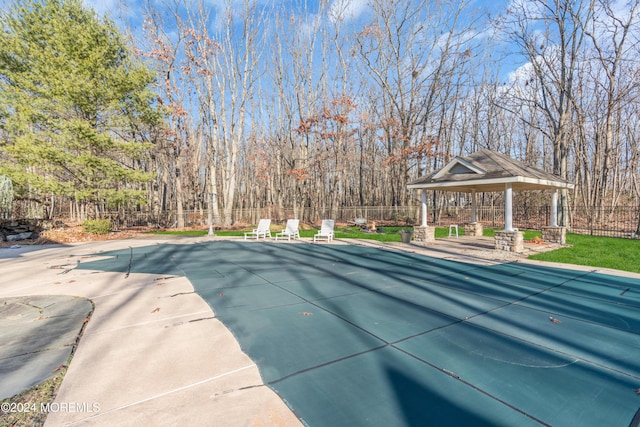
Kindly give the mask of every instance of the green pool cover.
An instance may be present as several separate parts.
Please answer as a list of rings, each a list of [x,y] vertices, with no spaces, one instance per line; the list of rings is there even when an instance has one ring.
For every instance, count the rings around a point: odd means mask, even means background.
[[[108,253],[109,258],[80,264],[80,268],[132,273],[139,272],[187,276],[198,293],[236,337],[244,351],[258,364],[265,383],[278,393],[305,424],[312,426],[516,426],[539,425],[568,426],[629,426],[638,424],[640,373],[640,281],[595,273],[512,263],[484,266],[353,245],[326,245],[221,241],[187,245],[163,244]]]

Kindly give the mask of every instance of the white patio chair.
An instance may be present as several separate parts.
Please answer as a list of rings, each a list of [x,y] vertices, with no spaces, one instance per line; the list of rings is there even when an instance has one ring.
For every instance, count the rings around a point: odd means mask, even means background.
[[[244,238],[246,241],[247,237],[254,237],[255,235],[256,240],[263,236],[266,240],[266,236],[271,237],[270,228],[271,219],[260,219],[258,226],[250,232],[244,232]]]
[[[300,239],[299,230],[298,231],[299,223],[299,219],[288,219],[285,227],[282,231],[275,234],[275,240],[277,241],[279,237],[284,238],[285,236],[288,240],[295,239]]]
[[[319,232],[313,237],[313,241],[315,242],[322,239],[325,239],[329,242],[333,240],[334,236],[334,220],[324,219],[326,220],[322,220],[321,228]]]

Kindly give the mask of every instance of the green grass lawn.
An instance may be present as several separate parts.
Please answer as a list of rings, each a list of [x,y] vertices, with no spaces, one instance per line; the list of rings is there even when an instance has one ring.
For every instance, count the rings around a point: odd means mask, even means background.
[[[640,241],[620,238],[599,237],[574,234],[567,234],[567,244],[573,246],[529,256],[529,259],[545,261],[614,269],[632,272],[640,273]],[[536,237],[541,237],[541,232],[534,230],[521,230],[524,234],[524,240],[530,240]],[[494,236],[494,229],[484,229],[483,236]]]
[[[620,238],[600,237],[589,236],[573,234],[567,234],[567,241],[572,247],[563,248],[548,252],[538,254],[528,257],[531,259],[537,260],[607,268],[640,273],[640,241]]]
[[[614,269],[632,272],[640,273],[640,241],[620,238],[597,237],[571,234],[567,234],[567,243],[573,246],[530,256],[529,259]],[[374,240],[384,242],[401,242],[400,230],[412,230],[412,227],[381,227],[378,233],[371,233],[362,231],[357,227],[335,228],[335,238],[349,238]],[[200,231],[168,231],[156,232],[152,234],[165,234],[191,236],[205,236],[209,230]],[[246,229],[233,231],[221,230],[214,233],[219,236],[244,236]],[[541,232],[534,230],[521,230],[524,234],[524,239],[529,240],[541,236]],[[443,238],[448,236],[448,226],[435,229],[435,238]],[[300,233],[302,238],[312,238],[318,230],[301,230]],[[494,229],[484,228],[483,236],[494,237]],[[280,228],[273,228],[272,235]],[[465,232],[461,227],[459,231],[461,235]]]

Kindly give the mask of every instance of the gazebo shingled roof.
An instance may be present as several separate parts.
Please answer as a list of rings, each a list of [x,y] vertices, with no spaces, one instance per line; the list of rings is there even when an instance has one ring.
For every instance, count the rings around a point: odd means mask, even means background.
[[[409,183],[407,188],[414,189],[426,189],[457,192],[493,192],[504,191],[505,185],[510,182],[513,190],[525,190],[565,188],[572,189],[574,185],[558,176],[524,164],[495,151],[484,149],[467,156],[458,156],[438,171],[429,176],[419,178]]]

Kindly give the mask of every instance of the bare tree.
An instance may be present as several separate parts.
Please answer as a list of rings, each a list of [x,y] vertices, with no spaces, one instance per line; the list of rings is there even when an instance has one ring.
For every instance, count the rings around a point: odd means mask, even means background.
[[[542,112],[547,122],[548,132],[553,150],[553,172],[565,179],[569,178],[568,162],[572,138],[571,121],[574,112],[576,72],[579,66],[585,37],[584,28],[592,18],[595,0],[516,0],[510,5],[503,22],[508,37],[519,46],[521,54],[530,62],[532,77],[538,81],[539,95],[530,102]],[[559,223],[566,225],[565,209],[568,203],[568,193],[564,189],[561,194]]]
[[[319,153],[317,133],[311,132],[311,128],[323,110],[323,101],[329,97],[326,91],[328,49],[326,21],[327,1],[320,1],[316,13],[310,13],[305,4],[299,8],[286,8],[278,9],[274,22],[272,49],[269,59],[269,74],[275,93],[272,99],[272,107],[267,109],[271,131],[270,136],[273,164],[273,176],[277,183],[274,193],[279,205],[293,208],[294,216],[305,218],[305,207],[310,207],[316,212],[306,214],[313,216],[326,207],[324,177],[319,176],[322,165]]]
[[[408,194],[406,188],[412,165],[419,166],[421,173],[439,166],[448,159],[453,145],[443,136],[452,134],[450,128],[454,115],[447,126],[447,115],[461,98],[460,87],[466,73],[465,66],[473,56],[471,41],[475,34],[473,20],[464,21],[460,18],[468,5],[466,1],[452,2],[403,0],[393,1],[373,0],[371,4],[374,16],[371,22],[357,36],[358,47],[357,52],[368,75],[372,94],[376,96],[376,109],[390,173],[388,182],[390,195],[386,203],[394,205],[406,204]]]
[[[619,195],[614,185],[615,179],[614,169],[619,165],[620,146],[623,141],[620,126],[621,111],[628,105],[629,101],[636,101],[638,97],[638,84],[639,71],[633,60],[638,56],[638,41],[635,34],[638,29],[638,15],[640,2],[636,0],[629,3],[623,11],[614,11],[610,2],[598,0],[593,20],[585,24],[585,32],[592,42],[595,66],[591,68],[591,82],[595,83],[593,102],[589,110],[593,122],[598,124],[593,135],[594,140],[592,170],[594,171],[592,184],[593,188],[589,198],[589,205],[600,209],[608,199],[610,206],[614,206]]]
[[[159,11],[149,6],[145,26],[150,42],[150,48],[145,54],[152,59],[158,75],[156,86],[159,95],[158,103],[164,107],[167,121],[167,128],[156,146],[155,160],[158,173],[159,186],[162,197],[161,206],[175,203],[175,208],[177,212],[177,227],[184,227],[185,192],[183,187],[185,166],[190,148],[189,131],[187,122],[188,116],[185,105],[182,77],[180,71],[179,53],[181,48],[182,39],[179,34],[175,37],[167,32],[166,24]]]
[[[208,165],[205,172],[209,179],[209,193],[215,194],[214,215],[225,225],[230,225],[237,192],[241,147],[247,136],[246,124],[253,97],[254,85],[258,77],[257,68],[261,52],[262,13],[256,0],[246,0],[241,4],[229,1],[220,6],[217,11],[217,20],[213,23],[203,2],[197,3],[182,0],[178,2],[173,16],[181,44],[180,57],[183,61],[178,71],[182,79],[181,92],[195,95],[195,99],[182,106],[193,118],[190,130],[198,139],[189,158],[195,181],[203,174],[204,162]],[[198,199],[208,198],[207,191],[202,188]],[[210,33],[213,25],[215,34]]]

